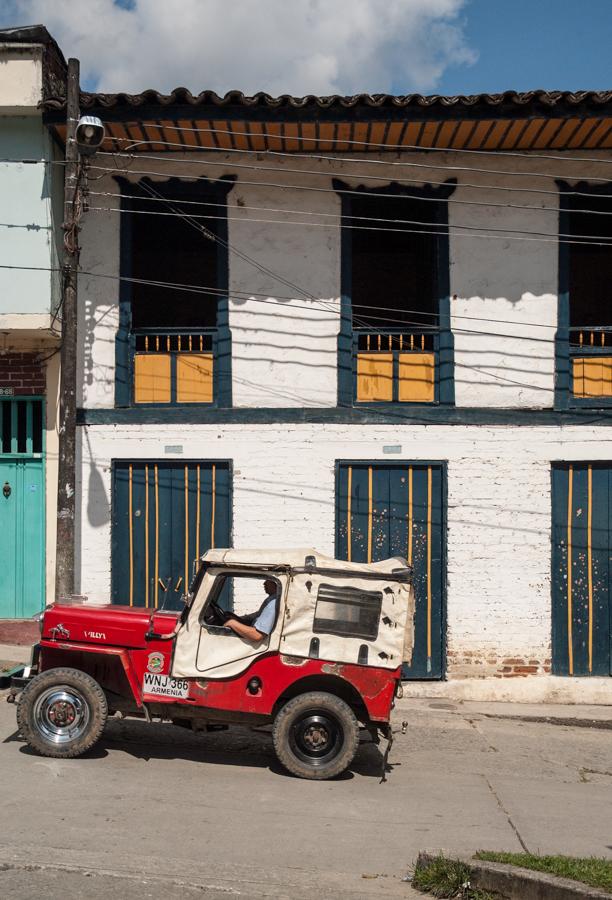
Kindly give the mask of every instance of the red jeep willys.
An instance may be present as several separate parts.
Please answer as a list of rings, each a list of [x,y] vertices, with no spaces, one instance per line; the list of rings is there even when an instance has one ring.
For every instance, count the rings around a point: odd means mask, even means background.
[[[370,564],[352,563],[324,557],[313,550],[243,551],[215,549],[203,555],[181,613],[125,606],[58,603],[46,609],[41,620],[41,641],[34,649],[31,668],[14,682],[9,699],[18,699],[17,716],[20,731],[31,748],[45,756],[62,758],[77,757],[92,747],[101,735],[108,715],[114,713],[172,722],[198,730],[218,728],[228,724],[272,724],[275,751],[281,763],[294,775],[319,780],[336,776],[351,764],[359,742],[359,722],[377,739],[379,732],[391,739],[389,720],[394,697],[400,686],[401,666],[412,654],[414,604],[411,569],[401,557]],[[254,640],[225,626],[228,606],[258,607],[263,599],[262,582],[266,583],[269,632]]]

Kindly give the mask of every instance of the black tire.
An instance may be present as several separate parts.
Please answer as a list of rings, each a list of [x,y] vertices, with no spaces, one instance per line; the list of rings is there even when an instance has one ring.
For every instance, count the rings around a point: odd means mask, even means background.
[[[19,729],[30,748],[43,756],[57,758],[74,758],[82,755],[97,742],[103,731],[108,713],[106,697],[99,684],[85,672],[71,668],[56,668],[45,671],[34,677],[21,694],[17,708],[17,721]]]
[[[278,759],[287,770],[298,777],[315,780],[322,780],[332,778],[344,772],[352,762],[359,744],[359,725],[351,708],[340,697],[324,692],[309,692],[300,695],[287,702],[279,711],[273,724],[273,738],[275,751]]]

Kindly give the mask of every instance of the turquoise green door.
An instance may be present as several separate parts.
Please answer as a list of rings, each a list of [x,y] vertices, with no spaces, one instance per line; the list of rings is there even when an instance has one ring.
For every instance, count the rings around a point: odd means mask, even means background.
[[[211,547],[231,547],[230,467],[227,461],[191,461],[134,460],[115,462],[113,468],[112,545],[112,602],[124,605],[176,609],[181,608],[181,597],[186,591],[191,580],[194,561]]]
[[[22,618],[31,617],[42,609],[45,603],[45,531],[44,464],[42,450],[42,401],[35,400],[0,401],[0,618]]]
[[[337,493],[336,554],[338,558],[361,562],[374,562],[395,555],[405,557],[413,567],[416,603],[415,618],[415,642],[412,663],[403,670],[404,679],[441,679],[444,673],[445,502],[445,471],[442,463],[400,462],[396,463],[368,462],[341,462],[337,470]]]

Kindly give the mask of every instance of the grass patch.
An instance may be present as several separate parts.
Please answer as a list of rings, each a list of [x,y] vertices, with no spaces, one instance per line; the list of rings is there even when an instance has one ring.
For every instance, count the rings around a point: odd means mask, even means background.
[[[470,887],[470,869],[466,864],[457,860],[450,859],[440,855],[424,866],[417,868],[414,872],[412,880],[412,886],[419,890],[430,894],[438,898],[460,898],[460,900],[495,900],[495,896],[489,892]]]
[[[532,870],[579,881],[593,887],[601,888],[612,893],[612,860],[598,857],[579,858],[563,856],[541,856],[532,854],[479,851],[474,857],[479,860],[511,864]]]

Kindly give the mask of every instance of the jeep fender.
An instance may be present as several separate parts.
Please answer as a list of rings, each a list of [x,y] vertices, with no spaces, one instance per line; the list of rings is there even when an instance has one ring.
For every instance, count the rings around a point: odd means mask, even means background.
[[[43,671],[61,665],[71,665],[70,654],[78,654],[90,658],[112,657],[118,660],[124,672],[134,701],[139,708],[143,708],[142,693],[136,672],[129,652],[126,648],[109,647],[80,643],[71,643],[42,641],[40,645],[41,652],[40,657],[40,670]],[[76,665],[74,667],[87,671],[86,667]]]

